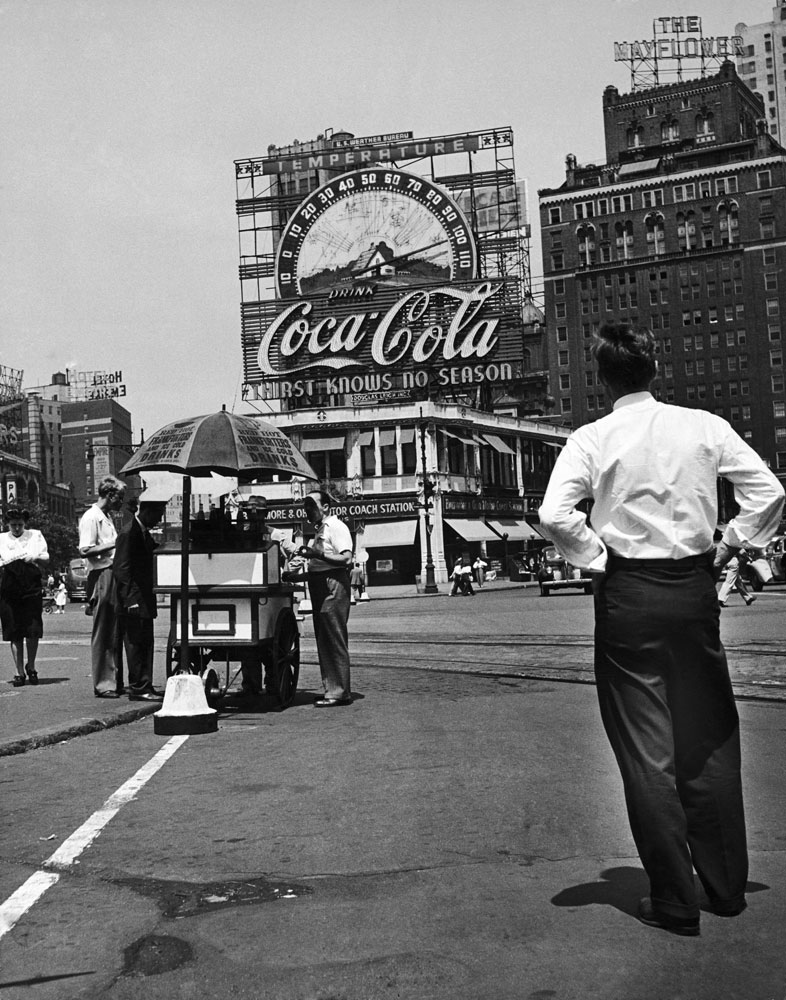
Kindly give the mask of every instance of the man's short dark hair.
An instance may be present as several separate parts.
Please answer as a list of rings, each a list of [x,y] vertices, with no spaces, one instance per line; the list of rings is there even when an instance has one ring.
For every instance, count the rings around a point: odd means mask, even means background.
[[[605,383],[629,392],[646,389],[658,373],[655,355],[656,343],[653,332],[645,327],[634,328],[625,322],[603,324],[595,335],[593,350],[600,378]]]

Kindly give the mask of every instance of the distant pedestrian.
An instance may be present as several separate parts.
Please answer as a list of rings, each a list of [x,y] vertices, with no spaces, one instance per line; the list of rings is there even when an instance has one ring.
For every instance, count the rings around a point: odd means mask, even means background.
[[[657,372],[656,341],[651,331],[620,323],[602,325],[593,345],[598,377],[614,407],[610,414],[574,430],[557,459],[539,513],[544,532],[571,564],[598,574],[595,584],[595,678],[602,720],[622,775],[631,830],[650,884],[650,895],[639,903],[638,920],[647,925],[690,937],[700,934],[700,907],[693,874],[694,867],[714,913],[732,918],[744,910],[748,863],[741,778],[739,720],[719,629],[720,613],[714,584],[722,569],[745,542],[762,545],[777,532],[785,493],[775,476],[726,421],[712,413],[657,402],[648,389]],[[716,550],[712,546],[717,519],[717,478],[731,480],[740,512],[730,521]],[[593,500],[591,525],[578,505]]]
[[[63,579],[61,578],[55,590],[54,598],[55,604],[55,614],[64,614],[64,610],[67,602],[67,588]]]
[[[28,679],[33,686],[38,683],[36,660],[39,641],[43,634],[42,566],[50,560],[47,545],[41,531],[27,528],[29,511],[15,507],[7,510],[5,515],[8,531],[0,536],[0,562],[2,566],[0,584],[0,616],[3,638],[10,643],[17,673],[12,682],[15,687],[23,686]]]
[[[472,567],[469,558],[465,557],[462,561],[460,573],[460,585],[461,591],[464,596],[474,596],[474,590],[472,586]]]
[[[726,566],[726,575],[718,594],[718,602],[721,607],[725,607],[732,592],[736,591],[743,599],[747,607],[756,601],[756,595],[751,594],[741,574],[740,556],[734,556]]]
[[[350,583],[353,594],[356,600],[360,600],[365,590],[364,573],[362,565],[356,561],[350,573]]]
[[[107,476],[99,483],[97,500],[82,516],[79,526],[79,553],[87,559],[89,569],[86,586],[88,609],[92,616],[91,658],[94,695],[100,698],[118,698],[122,684],[119,643],[115,609],[113,580],[111,571],[117,536],[117,532],[110,515],[122,507],[126,486],[114,476]]]
[[[463,557],[459,556],[455,562],[451,577],[453,582],[449,596],[456,596],[462,589]]]
[[[475,577],[479,587],[481,590],[485,582],[486,574],[486,570],[488,565],[486,561],[485,562],[479,554],[473,564],[473,569],[475,573]]]

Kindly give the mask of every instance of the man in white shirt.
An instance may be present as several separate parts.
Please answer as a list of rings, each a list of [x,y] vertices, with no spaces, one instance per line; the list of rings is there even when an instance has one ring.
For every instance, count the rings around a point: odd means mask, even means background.
[[[660,403],[648,391],[657,370],[653,333],[610,323],[600,329],[594,346],[598,375],[614,405],[613,413],[574,432],[558,458],[539,512],[542,527],[569,563],[596,572],[595,617],[595,672],[602,719],[622,774],[632,832],[650,883],[650,896],[639,903],[638,917],[643,923],[683,935],[699,935],[699,903],[692,878],[694,866],[714,913],[734,917],[744,909],[748,864],[740,769],[739,722],[719,630],[719,608],[714,584],[722,568],[743,545],[764,546],[777,531],[784,499],[782,487],[757,454],[719,416]],[[712,544],[717,521],[717,477],[731,481],[740,513],[729,523],[716,550]],[[592,499],[591,526],[576,505]]]
[[[87,596],[93,619],[91,646],[92,670],[94,693],[98,698],[118,698],[122,684],[119,641],[115,611],[112,569],[117,532],[109,515],[122,507],[126,486],[114,476],[106,476],[99,484],[97,501],[82,516],[79,526],[79,552],[88,560]]]
[[[349,529],[337,516],[327,514],[328,497],[324,494],[312,493],[305,498],[304,505],[309,522],[315,526],[316,533],[311,545],[302,547],[300,554],[309,559],[307,576],[312,607],[312,616],[320,666],[325,694],[314,702],[317,707],[335,707],[351,704],[350,667],[347,626],[351,603],[349,567],[352,561],[352,539]]]

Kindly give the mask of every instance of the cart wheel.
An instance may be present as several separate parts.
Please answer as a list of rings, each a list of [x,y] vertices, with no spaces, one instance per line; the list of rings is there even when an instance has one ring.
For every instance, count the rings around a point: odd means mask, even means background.
[[[218,708],[220,702],[223,694],[220,684],[217,672],[212,668],[205,671],[203,679],[206,700],[210,708]]]
[[[300,638],[296,620],[292,610],[285,610],[279,615],[273,639],[272,662],[274,673],[274,692],[278,699],[280,708],[288,707],[294,699],[299,676],[300,658]]]

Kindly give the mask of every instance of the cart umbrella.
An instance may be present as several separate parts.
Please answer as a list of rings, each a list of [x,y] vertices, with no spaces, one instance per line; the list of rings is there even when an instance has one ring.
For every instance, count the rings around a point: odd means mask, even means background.
[[[275,473],[286,478],[301,477],[317,481],[318,477],[303,456],[284,433],[271,424],[253,417],[230,414],[224,409],[216,413],[183,419],[167,425],[152,434],[120,471],[123,476],[156,470],[178,472],[183,475],[183,510],[181,540],[181,593],[180,597],[181,665],[190,664],[187,617],[188,602],[191,477],[209,476],[212,472],[252,479]]]

